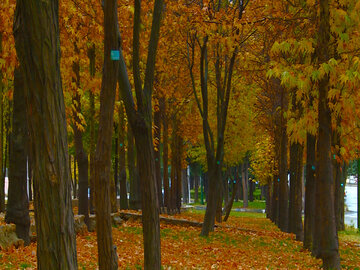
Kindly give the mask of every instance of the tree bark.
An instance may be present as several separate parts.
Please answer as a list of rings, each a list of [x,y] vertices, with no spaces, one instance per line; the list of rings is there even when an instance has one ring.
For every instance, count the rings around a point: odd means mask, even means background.
[[[144,246],[144,269],[156,270],[161,268],[160,237],[159,204],[158,199],[154,160],[152,130],[152,94],[154,79],[156,55],[160,30],[160,25],[163,7],[163,0],[155,0],[153,14],[150,38],[148,48],[147,60],[143,88],[140,73],[140,51],[141,1],[135,0],[134,11],[133,44],[133,67],[134,81],[137,104],[136,109],[132,93],[129,78],[127,73],[125,61],[120,49],[119,87],[125,106],[129,122],[134,133],[139,171],[142,187],[141,191],[142,195],[142,215]]]
[[[169,197],[170,199],[169,192],[169,185],[168,164],[168,122],[167,115],[165,98],[161,98],[160,100],[160,104],[162,113],[163,131],[163,175],[164,195],[164,205],[167,209],[168,208],[170,204]]]
[[[299,143],[292,143],[290,147],[290,185],[289,208],[289,232],[295,234],[298,241],[303,241],[303,235],[302,212],[302,181],[303,159],[303,146]]]
[[[94,206],[95,198],[95,183],[94,179],[95,175],[95,146],[96,135],[95,128],[95,97],[93,91],[91,88],[89,92],[90,110],[89,126],[90,132],[90,144],[89,148],[90,156],[90,198],[89,202],[90,204],[90,213],[93,214],[95,213],[95,204]],[[95,44],[91,44],[93,45],[88,49],[88,56],[90,64],[89,63],[90,77],[93,79],[95,76],[95,55],[96,57],[95,50]]]
[[[75,232],[71,201],[71,194],[70,171],[68,164],[68,150],[65,111],[60,72],[60,50],[58,16],[58,0],[40,3],[34,0],[18,0],[15,13],[14,31],[16,50],[24,74],[26,89],[25,93],[32,148],[32,153],[34,173],[35,209],[35,215],[37,239],[37,269],[77,269]]]
[[[130,126],[128,125],[127,141],[128,141],[127,155],[128,163],[129,178],[130,186],[130,199],[129,201],[130,209],[137,210],[141,209],[141,190],[140,181],[138,173],[138,167],[135,160],[136,158],[135,152],[136,154],[136,152],[134,144],[134,139],[132,131]]]
[[[76,167],[77,163],[76,157],[74,154],[73,165],[73,175],[74,173],[73,182],[73,198],[76,199],[77,197],[77,165]]]
[[[281,116],[280,126],[281,130],[280,147],[279,175],[280,176],[279,187],[279,221],[278,226],[283,232],[287,232],[288,228],[288,179],[287,166],[288,140],[286,128],[286,120],[283,115],[283,113],[286,109],[287,100],[285,96],[284,89],[280,88],[281,94]]]
[[[157,189],[159,204],[160,208],[163,207],[162,185],[161,174],[161,167],[160,150],[161,130],[161,108],[159,105],[159,107],[154,113],[154,127],[155,125],[154,134],[154,139],[157,143],[158,144],[154,147],[155,167],[155,173],[157,185]]]
[[[331,154],[331,114],[327,99],[329,87],[329,76],[325,75],[319,82],[319,93],[318,116],[319,125],[318,132],[319,139],[317,143],[317,162],[318,166],[317,170],[316,187],[316,206],[315,229],[315,235],[318,239],[315,254],[323,260],[323,265],[324,269],[341,269],[338,248],[338,240],[335,221],[334,204],[334,190]],[[318,36],[318,43],[316,51],[318,58],[319,64],[329,61],[330,31],[330,21],[329,0],[320,0],[320,20]]]
[[[104,60],[103,73],[100,97],[100,110],[99,127],[95,155],[95,195],[96,217],[96,226],[98,249],[98,257],[99,269],[109,270],[118,268],[116,248],[113,244],[111,220],[110,216],[111,208],[110,194],[111,168],[111,157],[114,105],[115,101],[117,77],[119,66],[117,61],[113,61],[110,57],[111,50],[119,49],[120,44],[119,40],[117,14],[117,1],[113,0],[105,0],[103,9],[104,11]]]
[[[26,107],[25,98],[24,79],[19,68],[16,68],[14,72],[13,112],[13,124],[10,145],[12,155],[10,157],[8,198],[7,209],[5,219],[6,223],[12,223],[16,224],[16,233],[19,238],[23,239],[25,245],[30,245],[30,239],[29,232],[30,226],[29,205],[27,193],[27,151],[26,147],[27,143],[27,128],[26,111],[24,108]]]
[[[226,222],[230,214],[233,204],[235,196],[236,193],[234,191],[236,190],[237,186],[239,183],[239,179],[238,179],[234,177],[234,181],[232,181],[233,191],[230,199],[228,203],[225,207],[225,216],[223,220],[225,222]]]
[[[126,180],[126,175],[125,144],[125,117],[123,104],[122,103],[119,109],[119,162],[120,184],[120,209],[128,209],[127,189]]]
[[[197,203],[199,202],[199,190],[200,176],[199,174],[195,174],[194,177],[194,202]]]
[[[245,176],[245,170],[246,168],[244,162],[241,165],[241,174],[243,189],[243,208],[247,208],[248,206],[248,182]]]
[[[316,168],[315,163],[315,157],[316,137],[308,132],[307,136],[306,153],[306,172],[305,195],[305,208],[304,215],[305,215],[304,222],[304,247],[310,251],[312,251],[313,247],[313,238],[315,222],[315,172]]]
[[[271,219],[277,226],[279,222],[279,182],[280,180],[278,175],[274,175],[272,191],[271,202],[271,208],[272,206],[271,213]]]
[[[182,193],[183,203],[188,204],[189,202],[189,187],[188,183],[189,179],[187,173],[187,169],[182,169]]]
[[[82,138],[83,140],[83,132],[79,129],[83,124],[79,116],[81,113],[81,98],[79,93],[76,88],[76,92],[73,97],[73,119],[74,123],[73,128],[74,132],[75,154],[78,165],[78,180],[79,184],[78,195],[78,215],[84,215],[84,221],[86,225],[88,225],[89,219],[88,192],[88,156],[84,148]],[[72,67],[74,75],[73,80],[79,90],[80,86],[80,64],[78,60],[77,62],[73,62],[73,66]],[[79,49],[75,43],[75,53],[79,55]],[[74,174],[76,171],[74,168]]]
[[[3,80],[2,70],[0,70],[0,212],[5,212],[5,177],[3,163],[3,155],[4,151],[3,146],[3,135],[4,137],[3,130],[3,113],[4,109],[3,100],[3,88],[4,88],[2,80]],[[0,54],[2,54],[2,33],[0,33]]]

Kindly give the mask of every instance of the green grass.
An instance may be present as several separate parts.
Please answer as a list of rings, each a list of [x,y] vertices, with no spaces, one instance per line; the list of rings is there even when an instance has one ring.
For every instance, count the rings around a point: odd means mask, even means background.
[[[248,201],[248,208],[251,209],[265,209],[266,203],[264,200],[255,200],[252,202]],[[237,202],[234,201],[233,204],[232,208],[243,208],[243,202],[244,201],[240,200]],[[194,206],[198,205],[202,205],[199,203],[193,203],[189,205],[194,205]],[[207,203],[203,204],[206,205],[206,204]]]
[[[232,211],[230,214],[230,216],[239,217],[243,217],[260,218],[265,218],[266,216],[267,215],[262,213],[244,212],[238,212]],[[205,210],[190,209],[189,211],[193,213],[200,214],[204,215],[205,214]]]
[[[344,241],[353,241],[360,242],[360,234],[359,230],[355,228],[350,226],[346,226],[345,231],[339,231],[338,234],[340,239]]]

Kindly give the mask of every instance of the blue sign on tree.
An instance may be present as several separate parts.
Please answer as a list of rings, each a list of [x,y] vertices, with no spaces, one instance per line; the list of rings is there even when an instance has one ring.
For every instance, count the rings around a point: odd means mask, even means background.
[[[119,60],[120,58],[120,54],[119,50],[111,50],[111,56],[110,54],[111,60]]]

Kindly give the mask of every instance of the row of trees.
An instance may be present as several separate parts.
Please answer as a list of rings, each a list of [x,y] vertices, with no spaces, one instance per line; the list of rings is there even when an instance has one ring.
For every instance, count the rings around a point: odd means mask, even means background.
[[[233,191],[242,187],[244,202],[254,182],[247,182],[246,169],[251,162],[251,173],[268,189],[267,214],[282,230],[292,232],[317,256],[323,259],[325,268],[339,268],[337,229],[343,229],[343,208],[344,174],[346,162],[357,157],[358,88],[358,37],[357,33],[359,6],[355,1],[280,1],[275,3],[264,1],[212,1],[156,2],[124,1],[118,7],[115,0],[97,1],[54,1],[41,5],[34,1],[17,1],[15,14],[15,0],[5,0],[1,6],[1,95],[1,146],[2,186],[5,167],[9,166],[10,187],[7,216],[9,221],[24,227],[29,226],[27,194],[17,190],[26,188],[26,163],[33,168],[35,210],[38,238],[39,268],[76,268],[76,254],[71,205],[71,179],[68,150],[74,155],[78,165],[79,199],[79,214],[84,214],[87,223],[89,213],[96,213],[100,269],[117,269],[117,255],[111,236],[110,211],[116,211],[116,186],[120,185],[120,208],[143,209],[145,269],[161,269],[159,211],[177,212],[181,205],[181,183],[187,160],[204,168],[208,177],[206,213],[201,234],[206,236],[213,230],[216,216],[221,221],[221,206],[224,198],[228,215],[236,192],[229,198],[224,175],[235,180]],[[301,221],[302,200],[302,170],[304,160],[306,165],[305,223],[304,229]],[[48,253],[46,235],[54,237],[52,252]],[[28,124],[24,124],[23,107],[18,99],[26,102]],[[18,137],[27,127],[30,140]],[[2,188],[0,209],[4,210],[4,194]],[[12,32],[13,16],[15,41]],[[290,189],[287,183],[290,170]]]

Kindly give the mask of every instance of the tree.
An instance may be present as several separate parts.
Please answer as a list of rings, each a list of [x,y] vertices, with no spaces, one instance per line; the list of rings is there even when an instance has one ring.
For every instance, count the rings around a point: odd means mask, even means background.
[[[118,61],[113,61],[110,56],[112,50],[118,50],[120,45],[118,28],[117,7],[117,1],[113,0],[105,0],[103,9],[104,11],[104,61],[100,101],[100,112],[99,127],[95,155],[95,196],[96,218],[96,226],[98,249],[98,255],[99,269],[117,269],[118,267],[116,248],[113,244],[112,235],[112,227],[110,214],[111,210],[110,194],[111,164],[111,154],[114,110],[116,92],[117,76],[119,68]]]
[[[152,133],[152,99],[151,101],[154,79],[155,63],[160,27],[161,16],[163,8],[163,0],[155,0],[148,51],[143,87],[141,82],[139,60],[140,62],[139,48],[140,40],[141,4],[140,0],[135,0],[133,38],[133,70],[137,107],[135,109],[135,104],[132,94],[129,78],[127,72],[124,58],[121,49],[120,53],[119,87],[124,103],[129,123],[134,134],[136,146],[140,180],[142,184],[141,195],[142,193],[142,215],[144,246],[144,265],[145,269],[160,269],[161,265],[160,240],[159,206],[155,173]]]
[[[16,224],[16,233],[18,237],[24,240],[24,244],[26,245],[30,244],[30,240],[29,231],[30,227],[29,204],[27,193],[27,125],[25,105],[25,89],[24,80],[19,68],[15,69],[14,78],[13,110],[13,126],[11,135],[10,146],[11,155],[10,158],[8,200],[5,221],[8,223],[12,223]]]
[[[338,241],[335,220],[334,204],[333,183],[333,177],[331,153],[331,115],[327,99],[329,90],[329,76],[325,75],[318,81],[319,93],[318,118],[319,124],[318,133],[319,139],[317,143],[317,159],[316,198],[315,237],[318,238],[314,253],[321,258],[325,269],[340,269],[340,261],[338,247]],[[320,0],[320,11],[317,46],[316,51],[319,65],[330,60],[329,50],[330,42],[330,6],[328,0]]]
[[[54,0],[41,4],[36,1],[28,1],[19,0],[17,2],[14,25],[14,32],[17,55],[20,61],[26,87],[25,96],[31,142],[31,153],[33,165],[35,194],[35,200],[34,204],[37,238],[37,256],[39,269],[77,269],[76,246],[73,215],[71,207],[71,192],[70,173],[68,164],[67,139],[64,101],[60,73],[59,59],[60,55],[59,40],[58,7],[58,1]]]

